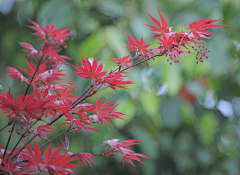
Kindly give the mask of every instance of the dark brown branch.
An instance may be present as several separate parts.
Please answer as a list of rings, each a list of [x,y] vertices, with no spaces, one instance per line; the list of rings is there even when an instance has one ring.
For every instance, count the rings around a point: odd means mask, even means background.
[[[12,127],[11,132],[8,139],[7,144],[4,151],[3,158],[4,158],[6,153],[11,139],[13,135],[13,131],[16,123],[16,121],[15,121]]]

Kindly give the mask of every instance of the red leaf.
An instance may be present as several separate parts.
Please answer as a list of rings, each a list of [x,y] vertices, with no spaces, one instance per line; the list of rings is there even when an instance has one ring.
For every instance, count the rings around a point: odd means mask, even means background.
[[[86,167],[88,163],[92,168],[91,162],[89,161],[91,161],[95,164],[96,164],[95,161],[95,159],[93,155],[89,153],[81,153],[77,154],[76,158],[81,162],[85,163]]]
[[[48,131],[51,130],[57,130],[55,129],[50,127],[50,125],[41,125],[43,126],[38,126],[36,130],[34,130],[34,135],[38,135],[43,141],[42,137],[43,137],[49,140],[45,134],[42,133],[51,133],[54,131]]]
[[[102,122],[107,122],[110,126],[109,120],[120,119],[125,120],[120,117],[120,116],[125,115],[126,115],[126,114],[115,112],[111,112],[119,105],[111,106],[107,106],[110,104],[115,101],[113,101],[107,102],[101,105],[102,99],[102,97],[96,102],[95,107],[96,108],[90,107],[85,111],[96,113],[97,117],[97,121],[101,123],[104,127],[106,125]]]
[[[65,141],[62,141],[60,137],[60,139],[63,145],[63,148],[67,150],[68,152],[69,146],[69,140],[66,134],[65,135]]]
[[[219,34],[215,34],[206,30],[205,29],[217,27],[224,26],[228,26],[226,25],[222,25],[212,24],[218,21],[222,20],[224,19],[210,20],[209,21],[210,16],[209,18],[199,20],[194,22],[189,25],[189,28],[184,28],[187,29],[192,30],[190,31],[188,36],[192,41],[196,43],[194,40],[196,39],[202,42],[205,42],[200,38],[206,38],[205,34],[206,35],[217,35]]]
[[[126,56],[124,56],[124,57],[119,59],[117,58],[109,58],[109,60],[111,60],[115,62],[119,67],[119,72],[122,66],[127,66],[125,67],[130,68],[134,69],[128,64],[134,62],[130,60],[129,61],[129,57],[130,55]]]
[[[22,83],[23,82],[26,82],[24,83],[28,84],[28,79],[21,74],[17,69],[11,67],[7,67],[6,69],[10,74],[11,75],[7,75],[12,78],[16,78],[17,80],[20,79]]]
[[[7,162],[0,154],[0,158],[1,160],[3,165],[0,164],[0,170],[1,170],[0,174],[20,174],[18,175],[22,174],[21,170],[19,170],[19,166],[18,168],[16,163],[14,164],[13,164],[11,159],[8,155],[8,164]],[[27,172],[26,173],[27,175]]]
[[[41,28],[40,25],[35,22],[31,20],[28,20],[35,26],[31,26],[27,25],[28,27],[32,29],[38,31],[35,33],[33,33],[33,35],[37,35],[40,36],[39,40],[44,38],[45,36],[46,38],[46,34],[44,30],[44,29]]]
[[[139,42],[138,38],[137,40],[135,36],[134,39],[128,32],[127,34],[128,41],[130,45],[131,46],[124,47],[127,48],[132,49],[128,52],[138,51],[139,49],[139,52],[144,52],[142,53],[147,54],[148,50],[146,49],[151,45],[149,44],[150,45],[145,45],[143,40],[143,36],[141,39],[141,42]]]
[[[115,152],[119,153],[119,155],[123,156],[122,162],[123,160],[123,167],[124,165],[125,160],[131,164],[135,167],[131,159],[133,159],[140,162],[141,163],[143,163],[139,157],[148,158],[148,159],[150,158],[142,154],[136,153],[128,147],[128,145],[132,145],[141,144],[136,142],[140,140],[127,140],[120,143],[118,143],[119,139],[114,139],[110,140],[104,141],[102,145],[106,144],[111,146],[111,148],[107,148],[105,153],[104,153],[101,155],[108,156],[115,156],[117,155],[112,153]]]
[[[154,31],[151,32],[155,33],[154,37],[163,35],[164,34],[171,32],[171,30],[168,26],[168,24],[164,17],[161,14],[158,8],[159,15],[161,19],[162,25],[160,23],[157,19],[153,17],[148,13],[147,13],[152,20],[157,26],[158,27],[146,24],[144,25],[146,25],[154,30]]]
[[[77,75],[77,76],[89,79],[97,80],[95,79],[102,77],[106,75],[106,72],[102,72],[103,68],[103,65],[98,66],[97,60],[94,58],[92,65],[88,59],[87,57],[85,61],[83,58],[84,57],[80,57],[82,58],[82,67],[78,65],[75,65],[77,66],[71,65],[78,71],[73,75]]]
[[[27,54],[27,57],[33,57],[37,55],[38,55],[38,51],[30,44],[29,43],[19,42],[19,43],[21,46],[26,48],[28,50],[22,50],[25,52],[29,52],[29,54]]]
[[[44,159],[42,158],[41,157],[41,151],[38,145],[35,142],[34,146],[34,150],[33,150],[26,144],[25,144],[28,151],[29,151],[30,155],[22,155],[21,157],[29,161],[27,162],[26,162],[22,165],[32,171],[43,171],[50,174],[66,174],[70,173],[73,174],[73,172],[72,168],[77,167],[79,166],[77,165],[72,164],[68,163],[70,162],[76,159],[76,158],[68,156],[67,154],[60,154],[61,146],[56,149],[56,150],[52,152],[51,146],[51,142],[48,147],[45,151],[44,155]]]

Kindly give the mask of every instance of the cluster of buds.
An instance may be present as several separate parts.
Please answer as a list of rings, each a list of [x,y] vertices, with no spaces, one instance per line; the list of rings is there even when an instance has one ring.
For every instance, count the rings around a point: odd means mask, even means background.
[[[203,58],[206,57],[204,58],[209,59],[209,56],[206,54],[211,52],[212,51],[208,50],[208,48],[204,46],[199,45],[194,47],[193,45],[192,48],[197,52],[196,59],[199,61],[195,62],[198,64],[198,62],[203,62]]]

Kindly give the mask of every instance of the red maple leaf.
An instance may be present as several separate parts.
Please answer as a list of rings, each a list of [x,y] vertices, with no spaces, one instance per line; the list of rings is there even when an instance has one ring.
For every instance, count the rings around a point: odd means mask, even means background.
[[[74,90],[69,90],[66,88],[60,91],[56,91],[56,92],[58,96],[59,102],[64,104],[68,104],[69,105],[73,103],[73,100],[78,96],[72,95],[70,94],[75,90],[73,89]]]
[[[67,33],[68,29],[69,30],[71,29],[69,28],[54,30],[55,27],[54,24],[49,25],[51,26],[45,25],[45,27],[44,27],[46,35],[49,35],[52,43],[56,43],[58,47],[59,43],[61,45],[65,45],[65,41],[70,38],[67,37],[72,33]]]
[[[42,106],[44,110],[44,112],[43,112],[46,117],[48,117],[48,115],[50,115],[54,117],[56,117],[56,114],[59,113],[66,115],[72,111],[72,109],[67,106],[69,105],[59,103],[58,101],[50,101],[46,103]]]
[[[137,40],[136,37],[132,37],[128,32],[127,35],[128,41],[130,45],[131,46],[124,47],[127,48],[132,49],[128,52],[132,52],[137,50],[138,51],[143,55],[146,55],[148,52],[147,48],[151,45],[149,44],[150,45],[145,45],[143,40],[143,36],[139,42],[138,38]]]
[[[172,36],[171,36],[167,38],[167,37],[164,33],[163,38],[164,39],[158,38],[160,42],[161,43],[157,43],[159,44],[165,48],[165,50],[171,49],[171,48],[173,45],[173,40]]]
[[[49,140],[45,134],[43,133],[51,133],[54,131],[48,131],[51,130],[57,130],[55,129],[50,127],[50,125],[41,125],[43,126],[38,126],[37,129],[36,128],[33,132],[34,135],[38,135],[38,138],[39,136],[42,140],[44,139],[41,137],[47,138],[45,139]]]
[[[43,161],[41,157],[42,155],[41,151],[39,147],[35,141],[34,142],[34,150],[32,150],[32,149],[28,144],[24,143],[29,154],[21,154],[21,157],[29,161],[25,163],[24,162],[23,166],[28,167],[29,170],[35,171],[39,170],[40,166],[40,164],[43,164]]]
[[[125,57],[119,59],[117,58],[109,58],[109,60],[111,60],[115,62],[119,67],[119,71],[120,71],[122,66],[126,66],[128,68],[133,68],[128,64],[134,62],[130,60],[129,61],[129,57],[130,55],[127,56],[123,56]]]
[[[44,30],[46,34],[47,35],[53,36],[52,35],[54,31],[54,27],[55,28],[54,24],[49,25],[51,26],[46,25],[44,26]]]
[[[29,117],[34,119],[41,120],[36,114],[41,114],[43,112],[43,108],[42,107],[43,103],[39,102],[35,99],[33,94],[31,95],[23,96],[21,93],[18,97],[17,101],[16,99],[16,104],[18,108],[18,112],[20,113],[21,111],[24,115],[24,118],[22,114],[21,117],[23,117],[29,124]]]
[[[41,26],[37,23],[31,20],[28,20],[35,26],[30,26],[28,25],[26,26],[32,29],[38,31],[35,33],[31,33],[34,35],[40,36],[39,40],[45,38],[46,36],[45,30],[41,28]]]
[[[42,105],[43,113],[47,118],[48,114],[52,115],[54,117],[58,112],[64,114],[62,113],[67,113],[67,112],[72,110],[66,106],[69,106],[58,101],[58,99],[60,96],[59,94],[53,95],[50,94],[49,87],[46,87],[42,86],[42,87],[38,88],[35,86],[34,87],[34,95],[37,101],[41,103]]]
[[[7,163],[7,162],[0,154],[0,158],[3,165],[0,164],[0,169],[2,172],[0,174],[6,174],[4,173],[9,174],[13,174],[18,173],[15,171],[18,171],[17,164],[15,164],[17,163],[13,164],[11,159],[9,158],[11,157],[8,157],[8,161],[10,163]]]
[[[103,65],[98,66],[98,63],[96,59],[95,60],[95,57],[91,65],[90,61],[89,61],[87,57],[85,61],[83,58],[84,57],[81,57],[82,61],[82,66],[76,65],[77,66],[71,65],[78,71],[73,75],[77,75],[77,76],[89,79],[97,80],[95,79],[102,77],[106,75],[106,72],[102,72],[103,68]]]
[[[58,81],[63,80],[59,77],[64,75],[66,74],[60,73],[64,71],[65,70],[56,70],[52,69],[50,70],[46,70],[46,64],[44,60],[43,61],[39,67],[39,74],[38,71],[35,75],[34,79],[33,84],[37,83],[42,80],[43,81],[48,81],[53,84],[54,84],[54,81]],[[22,69],[23,68],[17,67],[26,73],[31,76],[33,76],[36,70],[37,69],[35,65],[30,62],[26,59],[24,60],[26,60],[29,67],[31,71]]]
[[[171,30],[168,26],[168,24],[164,17],[161,14],[158,8],[159,15],[161,19],[162,25],[160,23],[157,19],[153,17],[148,13],[147,13],[152,20],[157,26],[156,26],[145,24],[146,25],[152,29],[155,30],[151,32],[155,33],[154,37],[164,35],[162,34],[166,34],[170,32],[171,32]]]
[[[72,168],[77,167],[78,167],[78,165],[70,164],[71,161],[76,160],[76,158],[68,156],[66,153],[61,155],[60,153],[61,147],[61,146],[57,148],[54,152],[52,152],[51,147],[51,142],[49,145],[44,154],[44,158],[41,157],[42,154],[40,149],[34,140],[34,150],[30,149],[32,148],[26,144],[25,145],[30,155],[22,155],[21,157],[29,161],[23,164],[24,167],[28,167],[30,170],[35,171],[45,171],[46,173],[53,174],[65,175],[69,173],[73,174],[73,172]]]
[[[107,148],[105,153],[102,154],[105,156],[115,156],[117,155],[112,153],[115,152],[119,153],[123,157],[122,162],[123,160],[123,167],[124,165],[125,160],[131,164],[135,167],[131,159],[133,159],[140,162],[141,163],[143,163],[139,157],[149,158],[149,157],[142,154],[136,153],[127,146],[132,145],[141,144],[136,142],[140,141],[138,140],[127,140],[120,143],[118,143],[119,139],[111,139],[113,140],[109,140],[102,142],[104,143],[100,145],[104,145],[106,144],[110,146],[111,146],[111,148]]]
[[[15,102],[9,87],[9,91],[7,95],[1,92],[0,99],[0,108],[4,111],[6,111],[3,113],[9,113],[8,117],[17,117],[15,118],[21,117],[26,121],[29,123],[29,117],[32,118],[39,120],[41,119],[35,114],[41,113],[43,112],[42,103],[38,102],[34,98],[33,94],[31,95],[24,96],[21,94],[19,95],[17,100]],[[21,113],[22,111],[23,115]]]
[[[22,50],[25,52],[29,52],[29,54],[27,54],[27,57],[30,57],[28,58],[33,57],[37,55],[38,55],[38,51],[30,44],[29,43],[19,42],[19,43],[21,46],[26,48],[28,50]]]
[[[133,159],[143,164],[144,164],[141,160],[141,159],[137,157],[139,157],[148,158],[149,160],[149,157],[142,154],[136,153],[132,153],[134,154],[127,154],[123,155],[123,160],[122,158],[123,165],[124,167],[124,164],[125,160],[131,164],[132,166],[136,167],[133,163],[131,159]]]
[[[89,153],[81,153],[77,154],[73,157],[75,157],[81,162],[85,163],[86,167],[88,163],[92,168],[91,162],[89,161],[91,161],[95,164],[96,164],[95,161],[95,159],[93,155]]]
[[[27,84],[28,84],[28,79],[21,74],[18,70],[12,67],[7,67],[6,69],[10,74],[11,75],[7,75],[12,78],[16,78],[17,80],[20,79],[22,83],[23,82]]]
[[[98,83],[102,84],[106,84],[111,88],[117,92],[116,87],[119,88],[128,89],[121,85],[131,84],[135,83],[131,81],[127,81],[123,80],[124,77],[128,77],[125,74],[129,73],[127,72],[115,72],[113,73],[112,73],[106,76],[101,79],[97,79]]]
[[[91,123],[90,124],[88,119],[86,119],[87,121],[80,119],[74,119],[74,117],[73,117],[69,115],[68,114],[67,119],[64,119],[68,122],[67,123],[63,123],[60,125],[65,124],[70,124],[75,128],[70,131],[76,131],[81,132],[81,130],[84,130],[85,132],[88,131],[94,134],[95,134],[94,131],[96,131],[101,132],[101,131],[93,127],[88,127],[90,126],[94,126]]]
[[[64,29],[54,30],[51,36],[55,43],[66,46],[65,43],[66,40],[70,38],[67,37],[72,33],[67,33],[68,30],[70,30],[70,28],[66,28]]]
[[[69,140],[66,134],[65,135],[65,141],[62,141],[60,137],[60,139],[63,145],[63,148],[67,150],[68,152],[69,146]]]
[[[94,108],[91,107],[85,111],[96,113],[94,114],[98,115],[97,116],[98,123],[99,122],[104,126],[106,125],[102,122],[104,122],[108,123],[110,126],[109,120],[120,119],[125,120],[120,117],[120,116],[127,115],[119,112],[111,112],[119,105],[111,106],[107,106],[110,104],[114,102],[114,101],[107,102],[101,105],[102,100],[102,96],[96,103]]]
[[[80,103],[82,104],[78,104],[74,109],[74,114],[78,114],[79,118],[79,119],[83,120],[81,119],[88,120],[89,120],[89,116],[87,115],[86,110],[87,108],[89,111],[89,107],[94,107],[94,105],[90,103]]]
[[[50,47],[44,46],[42,50],[41,49],[40,54],[47,56],[48,56],[49,62],[50,60],[50,65],[53,61],[53,63],[60,64],[58,63],[69,64],[63,60],[66,59],[70,59],[72,58],[62,55],[60,55],[57,53],[61,51],[61,49],[57,49],[53,46],[55,45],[51,45]]]
[[[222,25],[212,24],[218,21],[222,20],[224,19],[210,20],[209,21],[210,16],[209,18],[199,20],[194,22],[189,25],[189,28],[184,28],[187,29],[191,30],[191,31],[188,36],[193,42],[195,42],[194,39],[196,39],[202,42],[205,42],[200,38],[209,38],[204,35],[218,35],[206,30],[205,29],[217,27],[222,26],[228,26],[226,25]]]
[[[37,31],[36,33],[33,33],[33,35],[36,35],[41,37],[38,39],[50,39],[51,41],[51,43],[56,43],[58,47],[59,43],[61,45],[65,45],[65,41],[69,38],[67,37],[72,33],[66,32],[71,29],[69,28],[54,30],[55,27],[54,24],[49,25],[51,26],[45,25],[44,29],[40,27],[41,26],[37,23],[33,21],[29,20],[34,26],[32,26],[26,25],[30,28]]]
[[[44,89],[40,88],[42,89],[39,88],[39,90],[35,85],[34,88],[34,96],[38,102],[42,102],[44,104],[51,101],[56,99],[57,97],[58,99],[58,95],[50,95],[49,89],[48,88]]]
[[[131,139],[133,140],[126,140],[120,143],[122,144],[119,145],[131,145],[142,144],[140,143],[136,143],[140,141],[141,140],[135,140]]]

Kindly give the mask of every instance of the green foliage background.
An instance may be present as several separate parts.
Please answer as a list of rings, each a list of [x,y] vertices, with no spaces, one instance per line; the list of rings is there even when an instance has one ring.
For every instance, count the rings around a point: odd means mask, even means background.
[[[96,157],[96,165],[87,168],[83,167],[76,169],[76,174],[102,174],[109,175],[113,174],[178,175],[240,175],[239,147],[240,127],[240,68],[239,60],[240,54],[240,0],[234,0],[134,0],[2,0],[0,7],[0,76],[1,92],[7,93],[9,86],[15,95],[25,92],[26,86],[18,81],[7,79],[5,70],[6,66],[28,68],[23,58],[26,56],[18,42],[27,42],[39,49],[39,42],[35,36],[30,35],[33,31],[25,26],[30,24],[27,19],[33,20],[42,25],[52,23],[58,28],[71,28],[72,35],[68,43],[68,48],[61,53],[73,58],[69,63],[74,64],[81,64],[80,57],[96,57],[100,63],[104,63],[104,69],[109,71],[114,68],[115,64],[105,58],[121,57],[128,54],[128,49],[122,48],[128,45],[126,35],[126,31],[140,39],[142,35],[145,42],[156,46],[157,40],[152,38],[149,28],[142,23],[153,24],[146,12],[159,19],[157,7],[175,31],[179,31],[194,21],[211,16],[212,19],[225,19],[221,22],[229,26],[216,28],[210,31],[221,35],[214,36],[207,42],[210,46],[210,59],[198,65],[193,54],[183,59],[177,64],[169,65],[167,58],[162,57],[150,62],[149,68],[145,65],[130,72],[130,80],[135,81],[134,85],[128,86],[129,90],[121,90],[117,93],[111,90],[104,90],[90,99],[94,102],[102,96],[105,101],[116,100],[119,105],[117,110],[129,115],[127,122],[115,120],[110,128],[98,127],[103,133],[98,133],[94,135],[90,133],[84,133],[68,134],[70,141],[70,150],[78,152],[102,153],[104,146],[99,146],[103,141],[114,138],[142,140],[142,144],[133,148],[138,151],[152,158],[143,160],[145,165],[136,162],[137,168],[127,164],[123,169],[120,157]],[[69,66],[61,66],[67,73],[66,82],[75,82],[83,84],[80,89],[75,91],[75,95],[79,95],[88,87],[88,81],[72,75],[73,69]],[[1,136],[1,145],[6,144],[7,129]],[[5,116],[1,114],[0,123],[1,129],[5,123]],[[53,143],[56,147],[60,145],[60,139]],[[65,128],[56,126],[61,133]],[[55,134],[48,134],[49,138],[54,138]],[[17,139],[16,137],[11,143],[12,147]],[[38,140],[39,145],[42,140]]]

